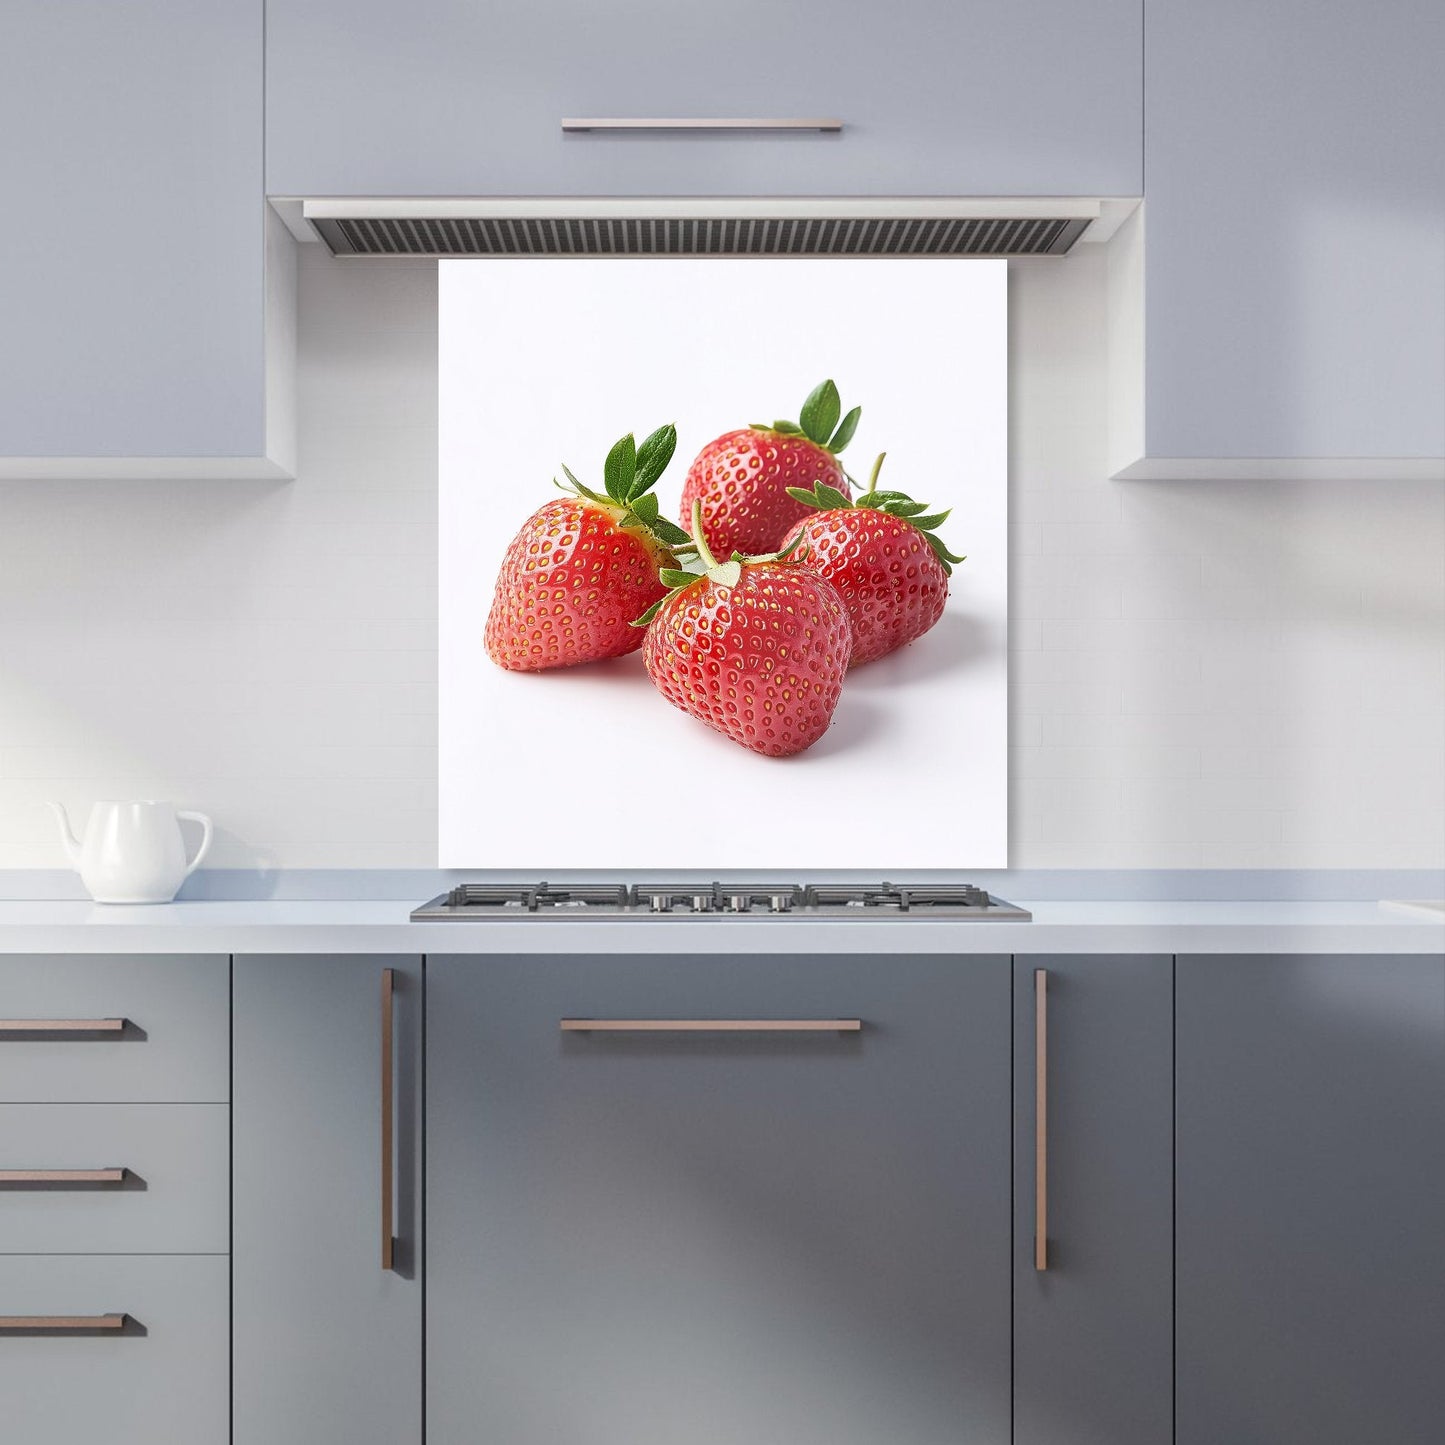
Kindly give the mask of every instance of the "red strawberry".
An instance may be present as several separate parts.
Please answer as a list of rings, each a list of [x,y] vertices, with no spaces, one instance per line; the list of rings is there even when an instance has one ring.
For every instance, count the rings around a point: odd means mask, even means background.
[[[789,489],[798,503],[817,510],[791,529],[786,545],[797,546],[801,564],[825,578],[836,590],[848,612],[853,631],[852,666],[864,664],[920,637],[936,624],[944,610],[952,564],[965,560],[950,553],[934,532],[950,513],[925,514],[928,505],[916,502],[901,492],[876,489],[883,456],[879,456],[870,480],[870,490],[855,501],[820,483],[811,490]]]
[[[508,548],[498,577],[485,631],[486,651],[499,666],[514,671],[535,671],[616,657],[637,649],[643,640],[630,621],[667,592],[658,579],[658,568],[676,565],[670,546],[693,550],[686,532],[659,515],[657,499],[649,491],[671,459],[677,440],[672,425],[657,430],[638,447],[630,434],[613,446],[604,465],[605,497],[587,488],[564,466],[572,495],[545,504],[525,522]]]
[[[839,421],[841,405],[835,382],[827,379],[814,390],[803,405],[799,423],[779,420],[770,426],[756,424],[724,434],[705,446],[691,465],[682,492],[681,515],[691,517],[695,503],[700,502],[707,541],[717,556],[730,556],[734,551],[757,554],[777,551],[790,527],[806,514],[806,508],[788,498],[789,486],[808,488],[820,481],[849,496],[848,479],[837,457],[852,438],[862,411],[857,406]]]
[[[702,535],[698,503],[694,509],[694,529],[705,575],[665,569],[660,578],[674,590],[637,621],[647,627],[643,661],[654,684],[669,702],[750,750],[779,758],[803,751],[824,735],[837,704],[852,645],[847,615],[833,587],[808,570],[771,555],[715,562]]]

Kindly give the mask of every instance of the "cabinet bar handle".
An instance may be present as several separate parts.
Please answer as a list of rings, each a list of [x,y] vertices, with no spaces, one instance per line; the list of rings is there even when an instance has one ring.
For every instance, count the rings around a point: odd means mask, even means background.
[[[698,117],[630,118],[564,118],[561,123],[563,133],[612,132],[698,132],[765,133],[773,132],[838,133],[843,129],[843,121],[833,118],[702,118]]]
[[[129,1172],[127,1168],[105,1168],[101,1169],[78,1170],[56,1169],[0,1170],[0,1185],[33,1183],[46,1184],[72,1184],[76,1183],[119,1184],[124,1182]]]
[[[124,1018],[102,1018],[98,1019],[0,1019],[0,1037],[9,1034],[40,1033],[54,1033],[84,1035],[119,1035],[126,1029],[128,1021]]]
[[[394,1007],[394,969],[389,968],[382,970],[381,985],[381,1266],[384,1272],[392,1270],[394,1265],[394,1035],[393,1029]]]
[[[605,1019],[565,1018],[559,1021],[561,1032],[731,1032],[747,1033],[764,1032],[860,1032],[863,1022],[857,1018],[801,1019]]]
[[[26,1331],[47,1330],[85,1332],[98,1331],[118,1331],[124,1329],[130,1317],[122,1313],[86,1316],[0,1316],[0,1331]]]
[[[1036,1271],[1047,1271],[1048,1267],[1048,1102],[1047,1079],[1048,1045],[1047,993],[1048,971],[1037,968],[1034,972],[1035,1002],[1035,1207],[1034,1264]]]

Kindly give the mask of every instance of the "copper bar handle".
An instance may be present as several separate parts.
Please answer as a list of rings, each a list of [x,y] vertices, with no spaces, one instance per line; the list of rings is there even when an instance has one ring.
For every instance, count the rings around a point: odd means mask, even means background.
[[[590,118],[564,118],[560,124],[564,133],[613,132],[669,133],[840,133],[844,122],[835,118],[631,117],[594,117]]]
[[[78,1316],[0,1316],[0,1331],[35,1331],[40,1330],[82,1332],[123,1330],[130,1319],[125,1313],[109,1313],[100,1315]]]
[[[394,1268],[394,1010],[395,969],[387,968],[382,971],[381,984],[381,1266],[384,1272]]]
[[[1048,971],[1037,968],[1034,972],[1035,1006],[1035,1204],[1034,1267],[1039,1272],[1048,1270],[1048,1097],[1047,1080],[1048,1046],[1047,990]]]
[[[856,1033],[862,1030],[862,1020],[855,1018],[786,1019],[679,1019],[563,1018],[559,1024],[561,1032],[643,1032],[688,1033],[718,1032],[731,1033],[793,1033],[823,1032]]]
[[[105,1168],[101,1169],[52,1169],[0,1170],[0,1186],[16,1184],[123,1184],[130,1172],[125,1168]]]
[[[128,1021],[124,1018],[100,1018],[96,1019],[0,1019],[0,1039],[9,1034],[46,1033],[86,1036],[120,1035],[125,1031]]]

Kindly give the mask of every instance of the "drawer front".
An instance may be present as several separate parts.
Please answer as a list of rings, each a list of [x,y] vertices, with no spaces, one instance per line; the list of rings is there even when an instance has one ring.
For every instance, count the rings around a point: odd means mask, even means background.
[[[157,1441],[199,1445],[224,1445],[228,1432],[228,1262],[225,1258],[12,1256],[0,1258],[0,1410],[4,1439],[29,1445],[73,1445],[102,1440],[108,1445],[157,1445]],[[127,1317],[122,1329],[13,1330],[7,1325],[18,1317],[83,1319],[119,1314]]]
[[[229,1094],[229,959],[223,955],[7,955],[0,958],[0,1102],[227,1102]],[[31,1023],[73,1026],[28,1031],[14,1027]]]
[[[141,1105],[106,1104],[78,1105],[0,1105],[0,1249],[7,1253],[224,1254],[228,1248],[229,1107],[217,1104]],[[15,1177],[26,1175],[117,1173],[121,1178]]]

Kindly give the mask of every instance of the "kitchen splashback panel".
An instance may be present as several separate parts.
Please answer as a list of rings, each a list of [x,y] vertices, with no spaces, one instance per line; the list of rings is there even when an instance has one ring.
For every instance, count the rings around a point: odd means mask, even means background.
[[[443,260],[439,280],[439,863],[456,868],[873,869],[1003,867],[1007,862],[1006,262],[922,260]],[[483,631],[507,547],[535,511],[562,496],[553,485],[565,462],[586,487],[603,490],[605,457],[620,435],[676,425],[677,454],[654,488],[663,516],[678,521],[687,470],[707,442],[752,423],[799,418],[804,399],[825,377],[836,380],[842,412],[862,406],[855,436],[839,458],[860,495],[879,451],[888,455],[878,486],[909,493],[932,512],[953,509],[938,533],[959,556],[940,621],[910,645],[847,673],[830,727],[807,749],[781,758],[750,751],[674,707],[649,680],[641,650],[586,665],[510,671],[489,657]],[[529,627],[547,622],[545,587],[523,609]],[[726,660],[715,678],[697,674],[698,688],[728,687]],[[772,703],[787,708],[787,658]],[[766,628],[755,646],[778,647]]]

